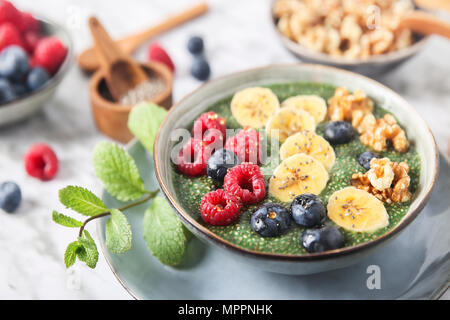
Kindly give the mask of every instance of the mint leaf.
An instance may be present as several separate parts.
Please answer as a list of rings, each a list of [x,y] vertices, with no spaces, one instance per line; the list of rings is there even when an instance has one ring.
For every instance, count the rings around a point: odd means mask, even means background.
[[[116,209],[111,209],[111,216],[106,223],[105,234],[106,240],[106,244],[109,250],[113,253],[118,254],[123,253],[131,249],[132,243],[132,231],[127,219],[124,214],[120,211]]]
[[[81,227],[83,223],[82,222],[72,218],[64,215],[55,211],[53,211],[52,215],[52,219],[54,222],[63,226],[75,228]]]
[[[73,241],[75,242],[70,243],[67,248],[64,255],[64,263],[65,261],[66,268],[68,268],[74,264],[76,260],[77,255],[77,251],[81,246],[81,244],[77,241]]]
[[[76,186],[67,186],[67,187],[59,191],[59,198],[61,203],[67,207],[81,214],[88,216],[93,216],[105,212],[107,209],[103,201],[96,196],[90,191],[84,188]]]
[[[152,205],[146,210],[143,222],[143,228],[144,238],[150,251],[163,263],[169,265],[177,265],[181,263],[183,259],[186,247],[186,238],[183,225],[176,215],[172,208],[165,198],[160,197],[156,197],[153,201]]]
[[[128,120],[128,127],[133,134],[137,137],[147,150],[151,153],[153,153],[153,149],[155,137],[161,123],[165,117],[167,111],[161,107],[153,103],[143,102],[132,108]]]
[[[119,200],[124,201],[135,200],[143,196],[145,192],[145,188],[144,183],[140,177],[137,167],[133,159],[124,149],[120,148],[117,144],[109,142],[100,142],[96,147],[94,151],[93,160],[94,167],[96,174],[103,182],[106,190],[113,196]]]
[[[77,251],[77,257],[82,261],[86,263],[88,267],[93,268],[91,269],[95,268],[98,261],[98,257],[99,255],[95,242],[87,230],[83,230],[83,235],[80,237],[78,237],[78,241],[81,245],[81,246]]]

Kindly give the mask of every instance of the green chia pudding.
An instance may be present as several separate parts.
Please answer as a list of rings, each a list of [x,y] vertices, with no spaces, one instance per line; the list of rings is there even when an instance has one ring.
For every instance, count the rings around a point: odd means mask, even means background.
[[[173,184],[176,191],[176,195],[185,211],[201,224],[223,239],[246,249],[260,252],[299,255],[307,253],[299,240],[302,233],[306,228],[295,224],[285,234],[278,237],[268,238],[262,237],[251,229],[250,221],[252,213],[265,202],[272,202],[279,203],[289,209],[290,203],[283,203],[270,196],[267,189],[266,198],[258,204],[243,207],[239,218],[233,223],[227,226],[212,226],[205,223],[200,215],[200,200],[206,193],[223,187],[220,183],[205,175],[200,177],[188,177],[178,172],[173,164]],[[357,135],[350,143],[333,146],[336,156],[336,160],[329,172],[329,179],[326,187],[319,195],[326,206],[329,198],[332,193],[350,185],[351,175],[357,172],[363,172],[367,171],[357,162],[360,154],[371,149],[361,143]],[[411,201],[400,203],[383,203],[389,215],[389,225],[372,233],[349,231],[338,227],[345,238],[345,247],[354,246],[375,239],[395,227],[408,211]],[[301,95],[319,95],[327,101],[334,94],[336,87],[327,84],[309,83],[285,83],[266,86],[282,101],[292,96]],[[387,157],[394,162],[406,162],[409,166],[410,185],[409,189],[413,196],[419,183],[420,167],[420,159],[413,144],[406,153],[399,153],[389,146],[385,152],[378,152],[383,157]],[[207,111],[213,111],[227,120],[227,128],[232,129],[242,128],[232,115],[230,108],[231,96],[214,104]],[[269,162],[265,165],[261,165],[261,170],[266,180],[266,185],[275,168]],[[375,104],[373,113],[378,119],[388,112],[380,107]],[[317,125],[316,133],[323,136],[324,129],[328,122],[324,121]],[[327,216],[325,225],[335,225]],[[267,153],[270,157],[270,145],[267,145]],[[263,130],[258,130],[263,134]],[[272,156],[278,157],[278,154]]]

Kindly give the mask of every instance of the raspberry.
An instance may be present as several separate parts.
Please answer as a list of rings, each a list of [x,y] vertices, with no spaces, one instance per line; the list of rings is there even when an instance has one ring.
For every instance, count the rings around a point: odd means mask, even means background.
[[[37,65],[42,67],[46,69],[50,74],[54,74],[58,69],[64,60],[67,53],[67,49],[61,42],[57,37],[47,37],[40,40],[37,44],[34,54],[34,59]]]
[[[25,156],[25,166],[27,173],[31,176],[39,179],[44,181],[53,179],[57,173],[58,169],[58,160],[56,155],[52,149],[48,145],[41,143],[32,146],[28,152]]]
[[[0,1],[0,24],[2,24],[6,22],[9,22],[17,26],[19,25],[21,17],[21,13],[8,1],[2,1],[4,0]]]
[[[159,62],[165,65],[173,72],[175,72],[175,68],[174,64],[172,60],[166,51],[157,43],[154,43],[149,46],[148,51],[148,58],[150,61],[154,61]]]
[[[227,139],[225,146],[226,149],[231,150],[239,157],[242,162],[248,162],[256,164],[260,164],[261,151],[260,138],[259,133],[255,130],[251,128],[245,128],[234,136]]]
[[[0,26],[0,51],[4,49],[6,47],[12,45],[17,45],[21,47],[24,47],[22,39],[18,30],[12,23],[8,22],[4,23]]]
[[[240,199],[243,204],[254,204],[264,199],[266,192],[264,177],[261,173],[260,169],[257,165],[249,163],[243,163],[230,169],[229,170],[224,179],[224,190],[234,195]]]
[[[17,26],[21,33],[28,31],[33,31],[37,32],[39,28],[39,24],[38,20],[36,20],[32,14],[27,12],[22,12],[24,13],[21,13],[19,21],[17,25]]]
[[[219,226],[223,226],[228,225],[234,221],[238,218],[240,214],[240,210],[242,206],[241,202],[234,196],[228,193],[221,189],[210,192],[204,195],[201,201],[200,209],[203,220],[207,223],[211,225]]]
[[[200,117],[195,120],[192,131],[192,135],[196,138],[201,138],[208,145],[214,142],[218,138],[221,140],[220,145],[217,145],[218,148],[222,148],[223,146],[224,137],[226,136],[226,119],[219,117],[216,113],[211,111],[212,112],[203,113]],[[205,136],[204,135],[207,130],[210,130]]]
[[[191,138],[182,148],[176,158],[176,164],[179,171],[184,174],[190,176],[197,176],[206,174],[207,161],[211,155],[211,152],[207,146],[203,141],[197,139]]]
[[[27,31],[23,34],[24,45],[28,53],[32,54],[34,52],[37,45],[40,40],[40,36],[38,32],[31,30]]]

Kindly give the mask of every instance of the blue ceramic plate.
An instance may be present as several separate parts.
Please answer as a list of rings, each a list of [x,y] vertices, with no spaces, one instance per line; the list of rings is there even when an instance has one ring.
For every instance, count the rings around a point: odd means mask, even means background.
[[[104,230],[106,219],[99,220],[98,225],[102,251],[117,279],[132,296],[139,299],[343,299],[436,299],[449,287],[450,279],[450,199],[447,194],[450,189],[450,166],[442,157],[438,181],[428,204],[423,211],[406,230],[394,240],[371,256],[350,267],[329,272],[302,276],[291,276],[266,272],[235,261],[220,250],[204,243],[195,238],[190,241],[184,265],[176,268],[164,266],[148,251],[142,235],[142,222],[144,211],[148,204],[130,209],[127,213],[133,232],[133,247],[128,253],[116,255],[109,252],[105,245]],[[140,143],[132,144],[129,150],[135,160],[148,189],[156,189],[158,185],[153,169],[153,160]],[[119,202],[105,193],[104,200],[108,206],[121,206]],[[368,289],[372,286],[379,284],[379,288]]]

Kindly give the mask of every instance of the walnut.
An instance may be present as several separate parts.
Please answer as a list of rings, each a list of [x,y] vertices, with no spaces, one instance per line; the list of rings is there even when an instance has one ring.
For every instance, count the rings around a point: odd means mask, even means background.
[[[367,173],[368,178],[373,187],[381,191],[390,187],[394,178],[394,173],[391,165],[391,161],[387,158],[377,159],[378,158],[373,158],[370,164],[371,169]]]
[[[329,118],[333,121],[338,121],[342,120],[349,121],[352,119],[354,112],[358,112],[363,114],[367,114],[373,112],[373,102],[362,90],[356,90],[352,95],[345,87],[338,87],[335,91],[334,96],[329,99],[329,105],[328,112]]]
[[[371,168],[367,173],[356,173],[352,175],[351,184],[355,187],[370,193],[382,201],[387,203],[398,202],[405,202],[410,200],[412,196],[409,190],[410,178],[408,174],[409,170],[409,165],[405,162],[392,162],[387,158],[379,159],[375,158],[370,162]],[[387,171],[393,172],[393,177],[389,186],[380,190],[377,186],[372,184],[371,173],[375,172],[382,169],[383,173],[380,172],[376,173],[384,177]],[[390,167],[390,170],[385,170],[387,169],[386,165]],[[375,184],[379,183],[379,181],[375,180]],[[390,177],[390,173],[386,175]]]

